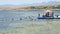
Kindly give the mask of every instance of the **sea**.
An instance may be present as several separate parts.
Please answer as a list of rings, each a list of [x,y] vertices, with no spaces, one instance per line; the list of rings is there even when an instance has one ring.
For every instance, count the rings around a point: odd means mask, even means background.
[[[42,18],[42,14],[43,16],[46,12],[46,10],[0,10],[0,34],[60,34],[59,30],[60,32],[60,26],[59,28],[60,24],[60,19],[37,19],[39,13]],[[60,15],[60,10],[50,10],[55,13],[53,14],[55,15]],[[57,32],[57,30],[58,30],[58,31]]]

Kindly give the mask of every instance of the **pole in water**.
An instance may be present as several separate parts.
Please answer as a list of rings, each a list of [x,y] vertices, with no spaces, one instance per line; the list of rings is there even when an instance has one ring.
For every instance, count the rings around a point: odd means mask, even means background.
[[[15,18],[12,18],[12,22],[14,19]]]
[[[37,15],[40,16],[40,14]]]
[[[19,19],[22,20],[22,18]]]

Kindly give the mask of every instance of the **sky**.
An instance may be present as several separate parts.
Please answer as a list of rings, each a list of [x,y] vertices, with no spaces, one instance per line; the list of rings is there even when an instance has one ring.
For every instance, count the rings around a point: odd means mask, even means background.
[[[23,4],[27,4],[38,3],[51,1],[60,1],[60,0],[0,0],[0,5],[9,4],[19,5]]]

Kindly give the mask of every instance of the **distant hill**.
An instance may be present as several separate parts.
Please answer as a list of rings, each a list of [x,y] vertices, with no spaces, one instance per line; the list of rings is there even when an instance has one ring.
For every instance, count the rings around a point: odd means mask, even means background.
[[[45,5],[49,6],[54,5],[60,5],[60,1],[48,1],[50,2],[45,2],[41,3],[41,5]]]
[[[60,1],[48,1],[50,2],[46,2],[38,3],[28,4],[16,5],[7,4],[5,5],[0,5],[0,8],[13,8],[20,7],[24,7],[35,6],[47,6],[56,5],[60,5]]]

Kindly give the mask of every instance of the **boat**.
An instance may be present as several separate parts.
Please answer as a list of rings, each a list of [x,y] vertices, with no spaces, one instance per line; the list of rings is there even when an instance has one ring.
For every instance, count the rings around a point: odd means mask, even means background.
[[[60,18],[36,18],[39,19],[60,19]]]
[[[56,15],[55,17],[54,12],[51,11],[50,13],[50,10],[47,10],[45,15],[41,15],[43,16],[41,18],[39,13],[37,19],[60,19],[60,16],[58,15]]]

